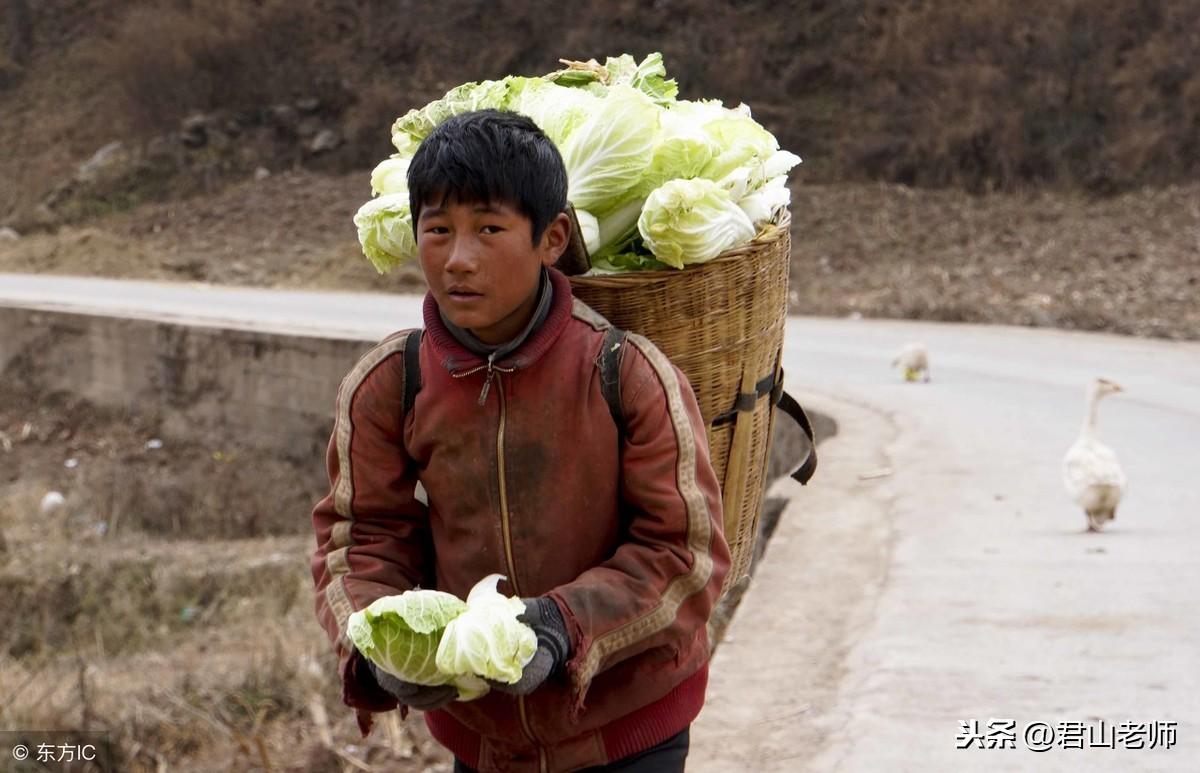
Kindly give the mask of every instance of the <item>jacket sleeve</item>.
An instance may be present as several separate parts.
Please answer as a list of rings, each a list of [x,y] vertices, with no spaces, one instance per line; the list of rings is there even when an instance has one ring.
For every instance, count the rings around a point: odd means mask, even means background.
[[[311,559],[316,615],[337,651],[344,703],[360,710],[360,726],[369,727],[369,712],[392,710],[398,703],[377,685],[364,660],[344,634],[350,613],[365,607],[379,597],[396,594],[420,585],[431,574],[433,553],[429,535],[427,507],[415,498],[416,473],[403,445],[403,345],[406,332],[389,337],[363,357],[343,381],[338,391],[334,430],[328,446],[327,465],[331,490],[311,512],[317,547]]]
[[[612,665],[651,648],[689,640],[705,627],[730,566],[729,550],[724,537],[721,492],[711,464],[705,429],[696,399],[684,375],[646,338],[630,333],[622,369],[622,406],[625,424],[622,458],[622,517],[628,525],[625,540],[610,558],[548,594],[560,604],[571,635],[572,656],[567,668],[579,703],[594,676]]]

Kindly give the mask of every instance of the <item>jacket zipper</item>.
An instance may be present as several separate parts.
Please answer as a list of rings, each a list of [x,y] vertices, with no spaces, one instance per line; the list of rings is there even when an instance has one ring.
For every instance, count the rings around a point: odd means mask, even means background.
[[[487,398],[494,375],[494,354],[488,361],[486,377],[478,401],[478,405],[485,406]]]
[[[518,597],[522,596],[516,576],[511,535],[511,526],[507,500],[505,476],[504,438],[506,423],[506,402],[502,379],[496,379],[500,409],[499,427],[497,437],[497,460],[503,540],[510,581],[514,592]],[[519,717],[524,732],[537,749],[540,773],[546,773],[548,767],[545,752],[532,731],[526,708],[525,695],[517,696]],[[488,389],[493,377],[492,364],[489,360],[488,375],[480,399],[481,406],[486,399]]]
[[[450,373],[453,378],[461,378],[472,375],[482,370],[486,369],[485,380],[478,399],[478,406],[484,406],[491,388],[491,384],[497,373],[512,373],[514,369],[495,365],[495,352],[488,357],[487,363],[464,371]]]
[[[506,402],[502,382],[497,381],[499,394],[500,412],[497,439],[497,461],[500,505],[502,524],[502,534],[510,584],[515,594],[520,597],[521,591],[516,577],[511,535],[511,529],[506,492],[504,442],[504,438],[506,423]],[[489,364],[489,375],[484,387],[481,397],[485,398],[491,378],[491,370]]]

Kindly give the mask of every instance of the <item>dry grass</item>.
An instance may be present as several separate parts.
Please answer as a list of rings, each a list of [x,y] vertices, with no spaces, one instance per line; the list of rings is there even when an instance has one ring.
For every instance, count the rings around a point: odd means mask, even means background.
[[[212,539],[305,533],[309,525],[295,514],[302,513],[325,492],[324,470],[320,458],[297,458],[247,446],[235,436],[220,444],[207,445],[190,438],[166,437],[153,418],[112,409],[99,409],[79,397],[41,390],[35,383],[16,389],[25,371],[15,359],[5,373],[9,385],[0,391],[9,425],[0,424],[0,428],[10,439],[26,433],[28,437],[17,442],[19,454],[12,461],[10,473],[14,479],[48,479],[67,496],[66,516],[58,526],[90,532],[100,528],[109,536],[131,532],[174,538]]]
[[[114,106],[119,115],[129,120],[129,129],[140,135],[169,129],[189,113],[225,109],[236,113],[257,112],[278,101],[288,101],[298,96],[331,96],[297,92],[337,87],[319,76],[320,62],[314,61],[314,48],[319,45],[321,24],[310,3],[294,3],[281,0],[247,3],[236,0],[212,0],[202,3],[160,0],[129,6],[116,24],[111,38],[95,42],[89,54],[105,80],[117,84],[124,101]]]
[[[1138,184],[1194,179],[1200,168],[1197,133],[1200,123],[1200,51],[1195,36],[1200,24],[1200,5],[1159,0],[1097,4],[1080,0],[1043,5],[1004,0],[949,4],[920,0],[898,3],[869,0],[864,11],[865,50],[855,77],[865,131],[847,133],[844,150],[848,164],[872,177],[910,184],[963,186],[974,191],[1015,188],[1031,183],[1065,184],[1105,192]]]
[[[0,405],[0,427],[9,443],[3,453],[9,477],[0,501],[0,530],[8,540],[0,571],[0,616],[6,621],[0,643],[0,726],[35,729],[65,728],[108,732],[120,770],[434,770],[444,758],[417,721],[401,726],[390,723],[368,743],[361,742],[351,713],[341,706],[332,653],[312,617],[307,562],[310,538],[303,535],[193,541],[187,529],[145,528],[145,519],[135,517],[142,502],[130,500],[112,512],[111,529],[100,534],[92,507],[103,473],[63,481],[63,458],[81,458],[80,468],[99,467],[94,452],[104,442],[119,455],[131,451],[121,445],[145,439],[136,432],[123,432],[126,421],[78,402],[31,401],[9,391]],[[185,463],[171,466],[178,487],[205,488],[203,475]],[[38,510],[43,492],[60,487],[69,494],[63,509],[48,516]],[[112,470],[126,486],[148,471],[135,465]],[[263,495],[278,501],[293,484],[277,484]],[[292,523],[306,523],[307,504],[289,516]],[[276,529],[295,530],[278,519]]]
[[[342,706],[333,678],[334,663],[308,609],[293,614],[234,625],[215,626],[186,636],[176,635],[153,651],[116,657],[81,643],[72,645],[53,658],[31,661],[0,656],[0,721],[5,727],[62,728],[107,732],[122,770],[265,770],[311,771],[374,770],[449,770],[445,755],[428,736],[419,717],[400,725],[393,714],[367,742],[360,738],[351,713]]]
[[[294,479],[259,478],[261,501],[273,501],[282,513],[266,523],[268,536],[199,534],[196,523],[154,522],[141,511],[155,509],[147,475],[180,491],[204,492],[220,474],[177,454],[167,466],[126,463],[146,459],[145,428],[84,403],[14,393],[10,387],[0,402],[0,429],[9,443],[0,448],[6,474],[0,502],[0,532],[7,542],[0,563],[0,727],[108,732],[119,770],[448,771],[447,755],[429,738],[418,716],[402,725],[393,713],[368,742],[360,738],[352,713],[342,705],[333,654],[312,613],[307,514],[312,502],[282,504],[296,492]],[[234,500],[224,521],[207,510],[202,515],[237,532],[253,513]],[[68,495],[62,509],[47,515],[38,509],[44,491],[58,488]],[[145,494],[99,504],[115,486]],[[81,460],[74,470],[63,469],[64,458]]]
[[[346,3],[329,0],[242,2],[47,0],[32,7],[34,39],[27,66],[2,65],[9,86],[0,93],[4,113],[15,118],[0,125],[0,143],[13,152],[0,162],[0,175],[16,183],[0,187],[0,218],[29,208],[101,145],[116,138],[134,143],[178,128],[180,119],[194,112],[217,112],[256,130],[272,128],[266,110],[301,97],[320,97],[322,115],[342,132],[348,144],[331,156],[307,159],[258,140],[252,151],[271,169],[298,162],[336,171],[367,166],[387,154],[390,119],[464,81],[551,70],[560,56],[584,58],[625,51],[640,55],[659,49],[687,95],[746,102],[783,143],[806,158],[802,180],[827,181],[870,178],[926,186],[964,186],[974,191],[1013,190],[1031,183],[1105,191],[1194,179],[1200,168],[1200,5],[1162,0],[1127,0],[1099,5],[1078,0],[1041,6],[1010,0],[963,3],[804,0],[786,10],[764,0],[713,0],[700,6],[667,0],[648,16],[636,0],[604,4],[536,7],[520,2],[397,5],[380,0]],[[182,195],[207,185],[219,186],[254,169],[254,160],[211,159],[182,169],[156,197]]]

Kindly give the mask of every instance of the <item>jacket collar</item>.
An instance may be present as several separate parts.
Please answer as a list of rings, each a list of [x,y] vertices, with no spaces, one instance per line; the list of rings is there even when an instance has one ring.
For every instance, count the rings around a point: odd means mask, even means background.
[[[552,268],[548,272],[553,289],[552,305],[543,324],[531,333],[517,349],[496,362],[496,366],[508,369],[519,369],[529,367],[545,354],[562,333],[570,319],[573,305],[573,299],[569,279],[556,269]],[[423,315],[425,327],[440,364],[451,372],[487,365],[487,360],[462,346],[443,323],[437,304],[431,293],[427,291],[423,306]]]

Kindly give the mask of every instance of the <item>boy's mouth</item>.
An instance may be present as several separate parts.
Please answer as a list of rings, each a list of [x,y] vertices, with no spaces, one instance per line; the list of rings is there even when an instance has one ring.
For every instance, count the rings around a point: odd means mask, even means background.
[[[451,287],[447,289],[447,293],[450,298],[459,301],[466,301],[481,298],[483,294],[464,287]]]

